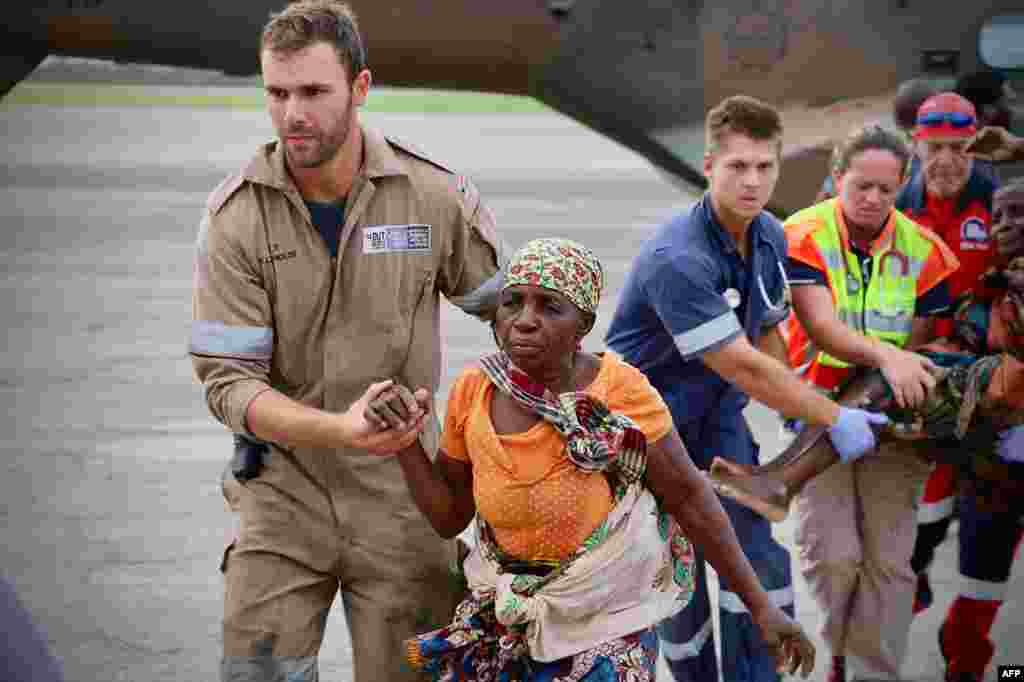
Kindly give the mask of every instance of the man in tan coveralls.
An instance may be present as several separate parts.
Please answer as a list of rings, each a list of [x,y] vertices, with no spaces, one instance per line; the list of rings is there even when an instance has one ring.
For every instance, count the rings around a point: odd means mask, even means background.
[[[355,19],[346,5],[328,0],[303,0],[272,16],[261,36],[261,64],[269,111],[280,140],[264,145],[244,169],[228,178],[210,195],[197,242],[190,351],[212,414],[234,432],[270,444],[261,471],[243,484],[229,477],[224,486],[232,508],[240,512],[237,538],[224,554],[226,582],[222,680],[317,681],[317,657],[329,608],[340,587],[353,645],[356,682],[416,679],[401,662],[403,639],[448,622],[458,596],[452,574],[455,546],[440,539],[415,507],[395,459],[366,456],[367,450],[386,451],[419,434],[428,452],[436,452],[437,428],[433,416],[399,432],[369,433],[361,408],[393,378],[404,385],[437,387],[440,375],[439,292],[467,312],[486,315],[499,283],[501,257],[492,217],[472,184],[424,155],[361,124],[356,109],[364,103],[371,81]]]

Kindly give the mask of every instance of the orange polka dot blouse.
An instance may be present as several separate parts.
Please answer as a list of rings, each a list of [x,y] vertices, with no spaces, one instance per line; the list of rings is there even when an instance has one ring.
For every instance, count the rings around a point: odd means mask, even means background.
[[[473,491],[477,512],[493,529],[496,540],[503,550],[523,560],[560,560],[571,554],[605,517],[613,505],[611,489],[603,473],[582,471],[567,458],[564,440],[552,425],[541,420],[523,433],[497,435],[490,417],[494,387],[480,368],[472,367],[461,373],[450,392],[440,449],[450,458],[473,464]],[[643,374],[611,353],[604,353],[598,375],[584,392],[604,402],[611,410],[632,418],[651,444],[671,432],[673,425],[668,408]]]

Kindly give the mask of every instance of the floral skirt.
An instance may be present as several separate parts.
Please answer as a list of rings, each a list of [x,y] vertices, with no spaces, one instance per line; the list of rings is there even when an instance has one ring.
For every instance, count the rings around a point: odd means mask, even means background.
[[[407,642],[407,658],[414,668],[428,672],[434,682],[655,682],[659,650],[656,628],[652,627],[601,644],[589,650],[552,662],[538,662],[529,656],[520,628],[504,626],[496,620],[493,598],[479,598],[471,596],[458,606],[455,619],[449,626],[416,637]]]
[[[655,628],[651,628],[610,641],[588,651],[550,663],[530,662],[528,676],[523,679],[533,682],[655,682],[658,653],[658,638]]]

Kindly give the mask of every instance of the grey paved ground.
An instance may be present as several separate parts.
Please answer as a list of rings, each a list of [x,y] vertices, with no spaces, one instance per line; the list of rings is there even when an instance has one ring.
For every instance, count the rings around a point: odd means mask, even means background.
[[[53,649],[63,660],[69,680],[214,680],[219,647],[221,583],[216,564],[233,519],[223,509],[217,480],[228,452],[228,437],[206,413],[186,355],[192,244],[200,208],[208,190],[270,134],[263,114],[187,109],[69,109],[22,107],[0,109],[0,313],[7,337],[0,363],[0,568],[47,631]],[[591,346],[597,347],[630,258],[655,225],[690,201],[631,153],[555,115],[432,116],[375,115],[372,120],[393,133],[410,138],[475,178],[498,216],[506,239],[514,246],[534,236],[566,233],[595,248],[610,273],[610,287]],[[906,673],[910,678],[936,680],[941,666],[933,637],[937,621],[956,588],[954,546],[945,545],[936,568],[939,602],[914,627]],[[456,371],[490,346],[486,330],[452,309],[446,309],[446,368],[441,399]],[[996,627],[1000,662],[1020,662],[1024,616],[1019,575]],[[322,657],[324,680],[350,680],[351,668],[344,621],[339,611],[331,619]],[[767,452],[773,451],[776,425],[773,415],[755,406],[750,412]],[[798,581],[799,617],[809,629],[817,629],[818,615]],[[791,526],[779,524],[778,535],[792,547]],[[823,680],[823,658],[813,679]]]

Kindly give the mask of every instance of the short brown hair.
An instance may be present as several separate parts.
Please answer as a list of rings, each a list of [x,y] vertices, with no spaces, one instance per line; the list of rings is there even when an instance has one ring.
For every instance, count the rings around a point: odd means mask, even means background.
[[[728,134],[739,133],[756,140],[768,140],[777,139],[781,152],[781,147],[783,128],[780,114],[774,107],[752,97],[743,95],[735,95],[725,99],[708,112],[705,123],[706,151],[713,154]]]
[[[906,177],[911,157],[910,149],[900,134],[879,125],[869,125],[854,129],[845,140],[834,148],[832,158],[832,171],[841,175],[848,170],[853,158],[863,152],[871,150],[883,150],[892,153],[901,163],[901,179]]]
[[[336,0],[300,0],[290,4],[280,12],[272,14],[261,34],[260,49],[292,53],[305,49],[316,43],[324,42],[333,45],[340,61],[352,80],[367,67],[366,51],[358,27],[355,15],[347,3]]]

